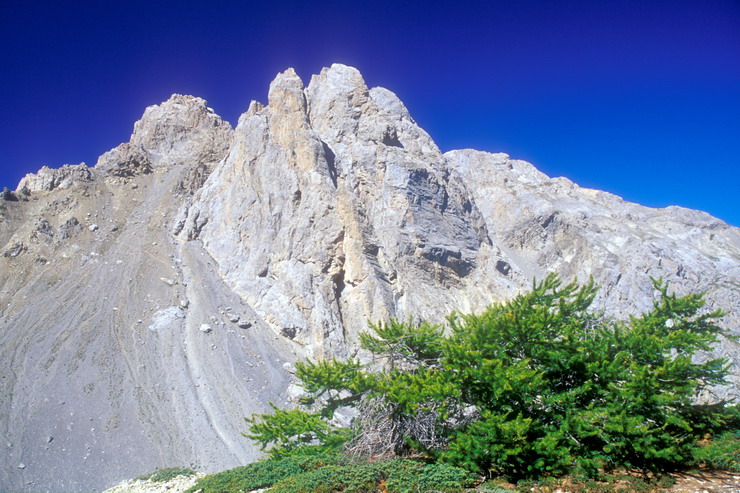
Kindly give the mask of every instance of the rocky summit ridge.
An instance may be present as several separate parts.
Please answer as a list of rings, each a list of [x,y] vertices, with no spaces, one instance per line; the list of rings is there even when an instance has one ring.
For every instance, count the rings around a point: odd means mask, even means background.
[[[369,89],[357,69],[335,63],[305,84],[291,68],[277,76],[270,86],[267,105],[253,101],[234,129],[196,97],[178,95],[145,110],[129,141],[102,155],[95,166],[69,165],[29,174],[0,202],[0,428],[3,438],[0,466],[0,491],[94,491],[160,467],[189,466],[206,472],[227,468],[258,458],[259,452],[240,433],[246,429],[240,417],[267,410],[267,401],[288,406],[299,394],[290,372],[296,359],[349,355],[369,321],[415,316],[440,322],[452,310],[471,311],[510,297],[553,270],[567,279],[594,277],[602,288],[597,303],[609,315],[623,316],[650,308],[654,293],[649,276],[666,278],[677,292],[706,291],[711,305],[729,312],[723,324],[739,335],[740,230],[702,212],[676,207],[653,209],[629,203],[609,193],[582,188],[564,178],[549,178],[530,164],[505,155],[466,150],[442,153],[393,92],[380,88]],[[740,346],[724,339],[715,352],[733,361],[733,385],[716,390],[718,398],[740,394]]]

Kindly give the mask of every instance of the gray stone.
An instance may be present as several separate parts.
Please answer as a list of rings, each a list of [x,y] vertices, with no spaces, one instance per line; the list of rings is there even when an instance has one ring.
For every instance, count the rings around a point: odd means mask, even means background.
[[[185,312],[182,309],[172,306],[158,311],[152,316],[151,323],[148,328],[152,331],[157,332],[164,330],[171,330],[175,328],[185,316]],[[137,320],[137,323],[141,323],[141,320]]]

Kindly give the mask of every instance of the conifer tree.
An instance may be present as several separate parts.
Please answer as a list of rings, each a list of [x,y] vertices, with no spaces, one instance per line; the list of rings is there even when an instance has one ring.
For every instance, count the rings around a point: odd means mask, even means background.
[[[364,366],[357,359],[298,363],[296,373],[307,394],[300,409],[249,418],[252,438],[276,455],[310,442],[367,454],[415,452],[489,476],[503,475],[516,479],[578,471],[590,475],[619,468],[662,471],[690,463],[697,439],[720,428],[729,418],[725,402],[702,406],[695,401],[699,392],[724,383],[729,370],[726,359],[694,360],[696,352],[709,350],[723,332],[716,322],[722,312],[702,313],[703,295],[675,296],[661,279],[652,281],[660,296],[651,311],[624,321],[613,321],[590,309],[597,289],[593,282],[564,284],[552,274],[509,302],[491,304],[482,314],[451,314],[447,328],[422,322],[392,320],[374,325],[360,337],[362,348],[377,358],[372,365]],[[352,430],[333,429],[329,422],[339,407],[352,407],[361,410]]]

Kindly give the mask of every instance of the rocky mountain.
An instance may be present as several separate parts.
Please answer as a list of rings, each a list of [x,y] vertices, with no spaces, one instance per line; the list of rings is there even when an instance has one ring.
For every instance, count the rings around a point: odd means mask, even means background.
[[[234,129],[199,98],[178,95],[146,110],[127,142],[102,155],[95,166],[68,165],[28,175],[0,201],[0,384],[0,491],[94,491],[163,466],[188,466],[209,472],[255,460],[260,453],[240,433],[247,429],[241,417],[268,409],[267,401],[288,406],[299,391],[291,382],[292,362],[305,357],[347,356],[370,321],[412,316],[439,321],[453,309],[471,311],[514,295],[551,271],[584,280],[592,275],[603,288],[596,303],[610,315],[622,316],[649,308],[654,295],[650,277],[664,276],[678,292],[705,290],[710,303],[729,312],[724,322],[731,331],[740,335],[740,230],[702,212],[673,207],[652,210],[607,193],[581,188],[564,178],[549,178],[531,165],[505,156],[464,149],[443,154],[393,93],[383,88],[368,89],[357,69],[337,64],[312,77],[307,87],[290,68],[272,81],[266,106],[253,101]],[[740,395],[740,346],[726,339],[715,351],[734,361],[734,385],[716,390],[719,396]]]

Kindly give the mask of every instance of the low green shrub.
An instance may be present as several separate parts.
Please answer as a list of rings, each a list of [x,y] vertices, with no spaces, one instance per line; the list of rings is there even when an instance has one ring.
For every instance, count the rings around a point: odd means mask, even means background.
[[[706,467],[716,469],[736,471],[740,471],[740,431],[726,432],[705,444],[696,448],[694,452],[694,457],[697,463]]]
[[[511,489],[500,486],[489,481],[488,481],[478,486],[477,490],[486,493],[511,493]]]
[[[353,464],[351,465],[328,465],[315,470],[280,480],[271,489],[271,493],[301,493],[309,491],[316,493],[331,493],[340,491],[349,493],[372,492],[377,491],[377,486],[383,477],[380,469],[369,464]]]
[[[289,455],[280,459],[259,461],[248,465],[205,476],[197,481],[195,485],[185,493],[192,493],[200,489],[205,493],[219,493],[245,491],[270,487],[282,479],[298,475],[330,465],[336,464],[340,459],[337,455],[327,454],[316,454],[310,449],[306,451],[312,455]]]
[[[283,458],[262,461],[203,477],[186,493],[193,493],[201,489],[203,493],[218,493],[248,491],[263,488],[271,488],[271,493],[299,493],[309,491],[313,493],[345,492],[350,493],[373,492],[383,489],[388,492],[398,493],[443,492],[456,492],[473,485],[476,478],[468,471],[448,464],[431,463],[410,459],[395,459],[373,463],[356,462],[337,454],[318,454],[309,447],[306,451],[309,455],[301,455],[302,448]]]
[[[383,489],[388,492],[399,493],[444,492],[457,492],[473,485],[475,478],[469,471],[447,464],[437,463],[429,464],[418,460],[406,459],[393,459],[387,461],[372,463],[354,463],[347,461],[342,465],[336,464],[327,466],[302,474],[284,479],[275,484],[270,492],[277,493],[297,493],[309,491],[317,493],[348,492],[346,493],[373,492]]]
[[[388,461],[382,465],[386,476],[386,487],[388,491],[403,493],[412,493],[432,491],[447,492],[459,491],[463,488],[472,486],[476,477],[467,470],[444,463],[425,463],[420,461],[407,459],[397,459]]]
[[[138,477],[135,479],[139,480],[155,482],[165,482],[179,476],[184,476],[188,477],[197,473],[193,470],[188,468],[173,467],[158,470]]]

